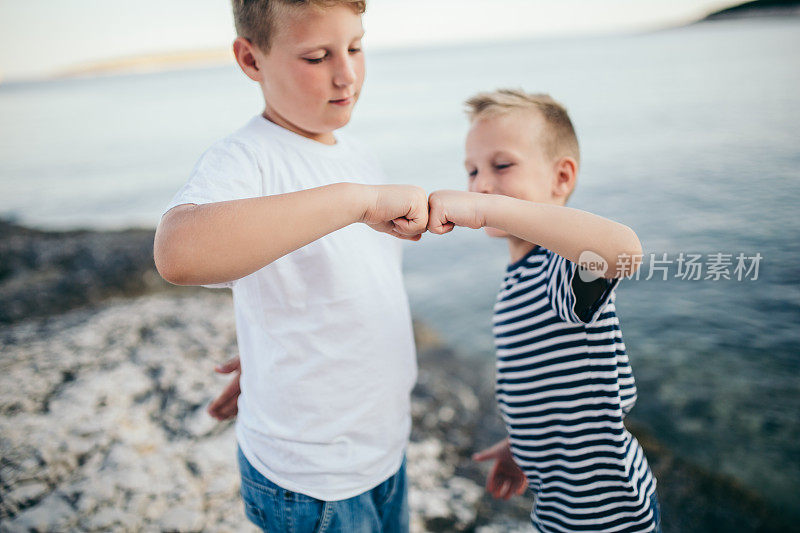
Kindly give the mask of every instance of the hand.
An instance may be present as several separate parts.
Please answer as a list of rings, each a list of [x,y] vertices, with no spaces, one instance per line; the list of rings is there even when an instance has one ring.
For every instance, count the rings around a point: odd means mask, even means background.
[[[387,233],[399,238],[409,240],[420,240],[421,234],[426,231],[428,220],[428,203],[426,191],[418,187],[407,185],[372,185],[369,190],[374,196],[370,203],[361,220],[375,230]]]
[[[481,211],[481,203],[483,195],[471,192],[447,190],[440,190],[432,193],[428,200],[429,208],[428,231],[439,235],[449,232],[456,226],[461,226],[476,229],[485,226],[485,219]]]
[[[235,373],[233,378],[219,396],[212,401],[207,408],[208,414],[219,421],[223,421],[235,417],[238,412],[238,398],[241,392],[240,387],[240,376],[241,372],[240,357],[235,357],[223,364],[215,367],[215,371],[221,374]]]
[[[495,461],[487,477],[486,490],[495,498],[500,498],[507,500],[514,495],[520,495],[524,493],[527,486],[526,476],[515,462],[511,453],[509,439],[505,439],[478,453],[473,454],[472,458],[476,461],[484,461],[494,459]]]

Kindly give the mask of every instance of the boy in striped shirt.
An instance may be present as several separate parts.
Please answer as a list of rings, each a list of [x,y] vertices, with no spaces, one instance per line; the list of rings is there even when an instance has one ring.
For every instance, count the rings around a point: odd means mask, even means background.
[[[639,267],[633,259],[641,256],[640,240],[629,227],[596,215],[563,206],[574,189],[579,165],[578,141],[566,110],[549,96],[514,90],[503,90],[475,95],[467,101],[471,127],[466,140],[466,167],[469,177],[469,191],[437,191],[429,196],[429,231],[442,235],[456,226],[483,228],[490,236],[507,238],[511,259],[495,305],[493,327],[497,351],[496,398],[510,437],[475,455],[476,460],[495,460],[486,485],[494,497],[507,498],[529,486],[536,496],[531,516],[534,528],[542,532],[581,532],[592,531],[659,532],[660,524],[655,482],[638,441],[624,428],[623,419],[636,400],[636,389],[614,305],[615,289],[620,279]]]

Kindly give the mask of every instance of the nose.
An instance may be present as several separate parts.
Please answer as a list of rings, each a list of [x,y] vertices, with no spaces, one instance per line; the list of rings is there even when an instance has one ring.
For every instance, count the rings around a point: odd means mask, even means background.
[[[334,63],[333,82],[336,87],[343,88],[354,84],[357,78],[355,60],[349,53],[342,56]]]
[[[491,181],[488,173],[478,171],[477,173],[471,181],[469,191],[474,192],[488,194],[492,192]]]

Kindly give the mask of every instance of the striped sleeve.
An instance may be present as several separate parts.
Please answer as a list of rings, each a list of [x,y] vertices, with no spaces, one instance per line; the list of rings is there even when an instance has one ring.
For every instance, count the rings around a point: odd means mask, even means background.
[[[599,278],[592,281],[584,281],[580,275],[579,266],[575,263],[549,250],[547,250],[547,296],[555,313],[565,322],[575,324],[589,324],[598,319],[606,305],[612,298],[614,291],[620,280]]]

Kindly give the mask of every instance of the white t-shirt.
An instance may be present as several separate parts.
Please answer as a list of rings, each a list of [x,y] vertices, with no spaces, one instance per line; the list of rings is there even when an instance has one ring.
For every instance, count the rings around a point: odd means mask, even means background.
[[[242,371],[236,435],[245,457],[261,474],[286,489],[329,501],[349,498],[376,486],[398,471],[410,433],[410,392],[416,380],[416,358],[408,302],[402,279],[400,241],[356,222],[287,255],[256,272],[226,285],[232,287]],[[337,145],[327,145],[307,139],[257,116],[236,132],[211,146],[202,156],[185,184],[167,208],[187,203],[200,204],[291,192],[338,182],[381,183],[386,179],[376,160],[360,144],[337,132]]]

